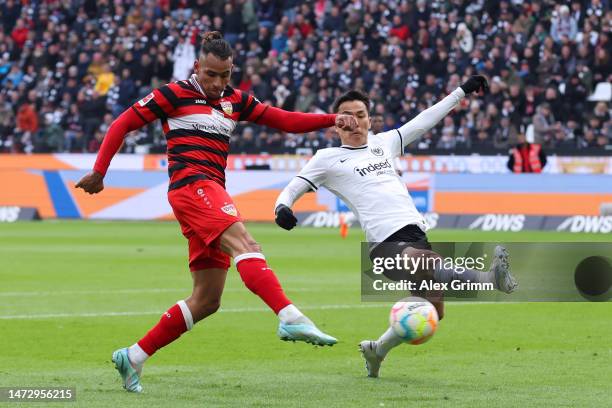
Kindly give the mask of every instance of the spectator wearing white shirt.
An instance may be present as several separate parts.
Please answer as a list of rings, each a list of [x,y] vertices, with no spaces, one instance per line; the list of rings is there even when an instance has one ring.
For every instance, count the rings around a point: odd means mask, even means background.
[[[193,61],[197,59],[194,46],[187,38],[183,38],[176,47],[173,54],[174,67],[173,68],[173,80],[181,80],[190,76],[193,68]]]
[[[564,5],[559,8],[558,16],[552,19],[551,32],[551,36],[553,37],[554,41],[558,43],[564,41],[564,37],[573,42],[576,37],[578,29],[577,28],[577,23],[574,18],[570,14],[569,7]]]

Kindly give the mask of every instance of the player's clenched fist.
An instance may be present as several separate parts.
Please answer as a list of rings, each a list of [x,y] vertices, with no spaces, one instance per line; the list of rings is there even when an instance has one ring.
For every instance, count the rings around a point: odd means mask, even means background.
[[[336,116],[335,125],[340,128],[349,131],[356,129],[358,125],[356,118],[350,115],[342,114],[340,114]]]
[[[81,178],[74,188],[82,188],[86,192],[90,194],[94,194],[98,193],[104,189],[103,176],[95,171],[92,171]]]
[[[288,206],[282,204],[277,207],[275,212],[276,214],[275,221],[277,225],[284,229],[289,230],[293,229],[297,224],[297,220],[292,211]]]
[[[488,81],[484,76],[480,75],[472,75],[466,82],[460,86],[466,95],[470,94],[474,92],[479,93],[481,90],[483,93],[487,93],[489,89]]]

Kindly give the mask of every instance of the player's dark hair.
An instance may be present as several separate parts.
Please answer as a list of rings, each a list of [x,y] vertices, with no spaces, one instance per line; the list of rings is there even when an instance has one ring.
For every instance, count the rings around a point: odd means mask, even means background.
[[[338,113],[339,107],[342,103],[356,100],[364,103],[366,107],[368,114],[370,110],[370,101],[368,96],[362,92],[357,90],[351,90],[346,92],[336,99],[333,105],[333,109],[334,113]]]
[[[230,57],[232,57],[233,53],[231,46],[227,41],[223,39],[223,35],[218,31],[211,31],[203,34],[201,44],[201,54],[206,54],[211,53],[219,58],[219,59],[224,60]]]

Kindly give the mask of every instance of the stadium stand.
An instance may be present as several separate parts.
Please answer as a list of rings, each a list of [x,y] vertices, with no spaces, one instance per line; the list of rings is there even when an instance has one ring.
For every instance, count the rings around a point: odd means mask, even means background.
[[[366,90],[374,102],[372,111],[383,114],[385,130],[405,122],[455,88],[469,75],[479,72],[489,76],[492,90],[483,100],[466,101],[459,109],[465,112],[448,118],[408,149],[411,153],[446,154],[473,152],[507,154],[519,135],[529,129],[528,139],[543,146],[549,154],[612,154],[612,122],[610,118],[611,46],[612,13],[607,0],[559,1],[393,1],[161,0],[122,0],[4,0],[0,6],[0,152],[96,152],[111,121],[124,109],[162,83],[187,78],[198,51],[200,34],[210,29],[221,30],[235,48],[234,86],[257,95],[260,100],[294,111],[328,111],[334,98],[349,87]],[[238,129],[233,145],[233,153],[311,153],[321,148],[339,144],[332,130],[304,135],[287,135],[250,125]],[[159,123],[128,136],[122,152],[153,153],[166,151]]]

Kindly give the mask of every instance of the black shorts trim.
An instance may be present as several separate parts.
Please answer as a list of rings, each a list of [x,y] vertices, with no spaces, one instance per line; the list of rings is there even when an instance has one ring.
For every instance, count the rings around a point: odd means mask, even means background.
[[[414,224],[410,224],[405,226],[388,237],[382,242],[425,242],[429,245],[426,234],[421,228]]]

